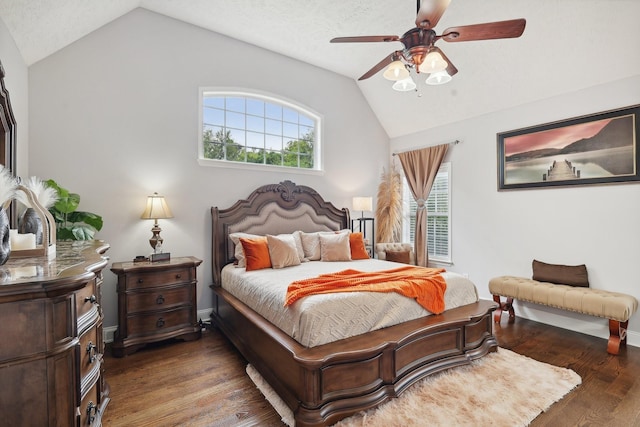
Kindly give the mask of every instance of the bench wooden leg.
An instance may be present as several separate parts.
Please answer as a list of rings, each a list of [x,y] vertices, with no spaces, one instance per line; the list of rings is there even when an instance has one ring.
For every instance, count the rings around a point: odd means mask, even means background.
[[[501,297],[498,295],[493,295],[493,299],[499,306],[494,313],[494,323],[500,323],[503,310],[508,310],[509,316],[508,323],[514,323],[515,319],[515,314],[513,306],[513,298],[508,296],[505,302],[501,302]]]
[[[608,342],[607,348],[607,352],[614,355],[618,354],[621,345],[626,345],[627,339],[627,333],[628,321],[622,322],[610,319],[609,320],[609,326],[610,336]]]

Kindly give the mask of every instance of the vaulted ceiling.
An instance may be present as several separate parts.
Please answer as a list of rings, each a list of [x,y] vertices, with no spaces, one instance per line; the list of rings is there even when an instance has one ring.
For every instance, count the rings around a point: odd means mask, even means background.
[[[636,23],[640,12],[640,0],[453,0],[436,27],[437,34],[448,27],[520,18],[528,20],[522,37],[513,39],[451,43],[440,40],[437,44],[460,71],[452,81],[442,86],[427,86],[421,74],[417,92],[396,92],[380,73],[357,84],[390,137],[396,137],[600,84],[638,75],[640,68],[640,26]],[[365,35],[400,35],[415,26],[416,0],[323,0],[319,1],[277,0],[0,0],[0,17],[9,29],[27,65],[31,65],[133,9],[142,7],[288,56],[346,76],[355,80],[390,53],[401,48],[400,42],[345,44],[332,44],[328,41],[334,37]]]

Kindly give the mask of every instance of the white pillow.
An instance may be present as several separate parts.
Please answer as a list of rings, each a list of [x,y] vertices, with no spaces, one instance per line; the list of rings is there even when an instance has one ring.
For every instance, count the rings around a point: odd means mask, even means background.
[[[237,261],[235,267],[242,268],[246,267],[246,263],[245,258],[244,251],[240,242],[240,238],[253,239],[259,238],[263,236],[240,232],[232,233],[228,236],[234,244],[234,256]]]
[[[321,255],[321,261],[351,261],[351,254],[349,238],[349,233],[333,233],[329,234],[321,233],[319,236]]]
[[[269,254],[270,255],[272,268],[276,269],[291,266],[300,265],[301,263],[298,253],[293,235],[289,234],[285,235],[278,235],[280,236],[267,235],[267,239]]]

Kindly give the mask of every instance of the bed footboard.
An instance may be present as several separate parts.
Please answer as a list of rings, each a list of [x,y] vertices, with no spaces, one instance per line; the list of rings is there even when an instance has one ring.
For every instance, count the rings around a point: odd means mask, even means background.
[[[431,374],[456,366],[464,365],[497,349],[497,342],[492,333],[492,313],[498,306],[492,301],[482,301],[453,309],[439,315],[434,315],[313,348],[305,348],[220,287],[214,287],[215,303],[212,321],[225,334],[241,353],[260,373],[293,411],[297,427],[330,425],[341,419],[377,405],[400,394],[415,382]]]

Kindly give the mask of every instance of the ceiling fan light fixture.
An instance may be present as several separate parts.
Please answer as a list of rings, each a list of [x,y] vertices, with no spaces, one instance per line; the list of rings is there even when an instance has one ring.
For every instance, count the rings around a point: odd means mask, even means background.
[[[384,78],[393,81],[398,81],[409,77],[409,72],[406,68],[405,64],[399,60],[395,60],[386,69],[383,74]]]
[[[419,67],[419,71],[425,73],[436,73],[445,70],[449,65],[442,56],[437,50],[433,50],[427,54],[423,61]]]
[[[426,80],[426,83],[430,85],[439,85],[444,84],[452,80],[452,76],[451,76],[445,71],[438,71],[440,72],[431,73]]]
[[[394,90],[403,92],[408,91],[414,90],[416,88],[416,84],[410,76],[406,78],[401,80],[396,81],[392,86]]]

